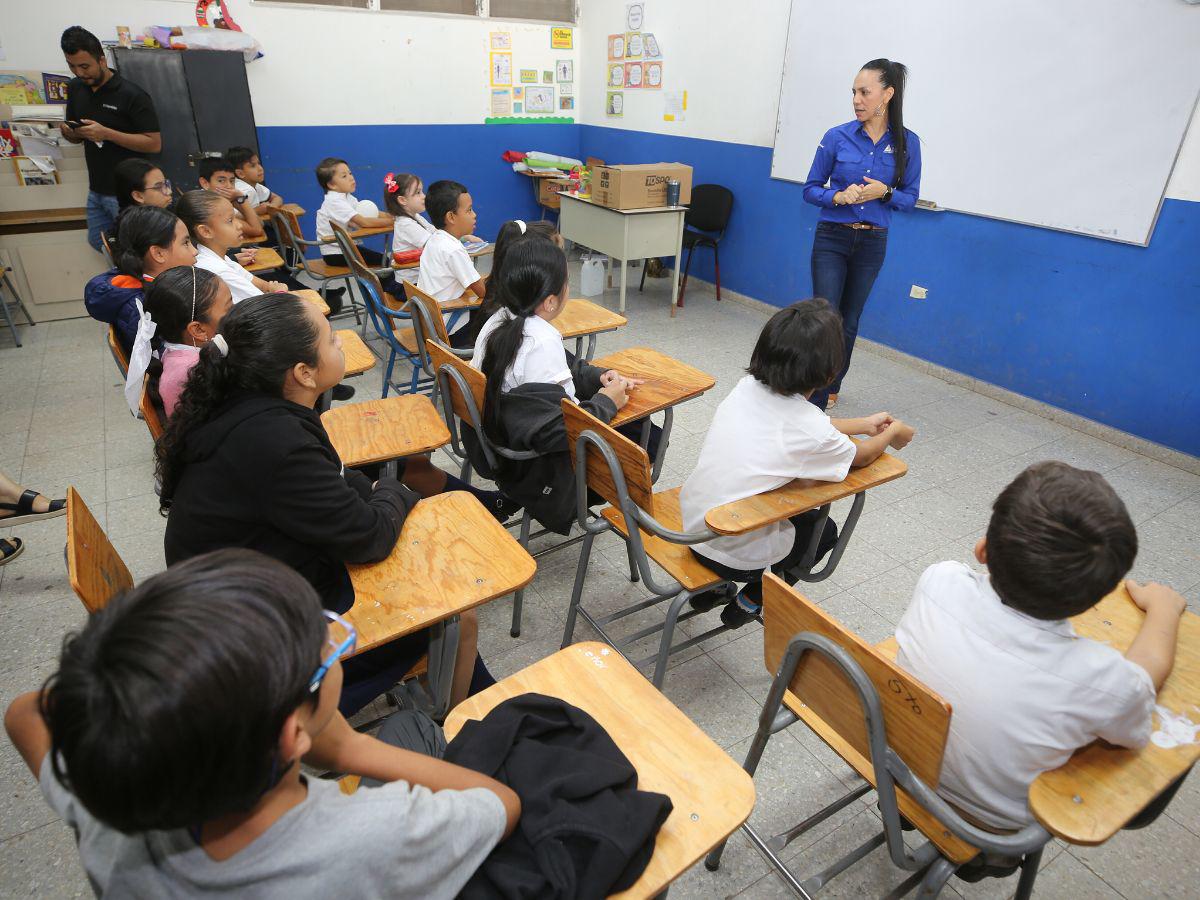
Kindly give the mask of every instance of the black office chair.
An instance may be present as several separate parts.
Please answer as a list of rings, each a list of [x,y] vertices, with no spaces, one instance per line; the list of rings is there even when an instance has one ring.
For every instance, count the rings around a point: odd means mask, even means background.
[[[685,216],[685,226],[682,244],[687,253],[683,275],[680,285],[679,305],[683,307],[683,299],[693,250],[697,247],[709,247],[714,250],[716,299],[721,301],[719,255],[718,245],[723,236],[731,215],[734,199],[733,193],[726,187],[714,184],[700,184],[693,187],[690,206]],[[644,289],[645,271],[644,265],[639,290]]]

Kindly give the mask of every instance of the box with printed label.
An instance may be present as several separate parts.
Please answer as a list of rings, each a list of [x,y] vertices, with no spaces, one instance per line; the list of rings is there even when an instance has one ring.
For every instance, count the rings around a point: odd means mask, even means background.
[[[569,179],[561,178],[541,177],[538,181],[538,201],[540,205],[550,209],[558,209],[560,205],[559,192],[569,189],[571,183]]]
[[[674,163],[653,164],[599,166],[594,169],[592,185],[592,201],[600,205],[621,210],[661,207],[666,205],[667,182],[672,178],[680,182],[680,205],[689,204],[692,184],[692,167],[684,164]]]

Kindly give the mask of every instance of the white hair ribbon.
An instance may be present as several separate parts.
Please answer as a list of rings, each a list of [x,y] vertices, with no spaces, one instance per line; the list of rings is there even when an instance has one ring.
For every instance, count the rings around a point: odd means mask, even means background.
[[[229,350],[228,344],[222,334],[217,334],[210,340],[217,348],[223,358],[227,357]]]
[[[135,417],[139,414],[143,380],[152,356],[151,342],[156,330],[156,326],[149,313],[145,311],[142,300],[138,299],[136,303],[140,318],[137,331],[130,356],[124,393],[131,412]]]
[[[527,228],[526,223],[522,220],[513,220],[518,227],[522,235],[526,234]]]

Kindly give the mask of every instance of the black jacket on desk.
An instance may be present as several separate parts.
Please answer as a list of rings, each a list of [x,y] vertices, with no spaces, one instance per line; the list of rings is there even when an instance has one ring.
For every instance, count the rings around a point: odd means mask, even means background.
[[[657,833],[673,809],[670,797],[637,789],[637,771],[607,733],[589,714],[557,698],[530,693],[514,697],[497,706],[481,721],[468,721],[446,750],[444,760],[487,774],[513,789],[521,799],[522,815],[514,832],[489,855],[460,894],[460,898],[561,898],[573,900],[597,900],[630,887],[642,874],[652,855]]]
[[[165,554],[168,565],[224,546],[256,549],[291,566],[314,585],[326,607],[342,613],[353,604],[353,590],[343,563],[371,563],[386,558],[397,541],[404,518],[419,498],[394,479],[382,478],[374,490],[364,474],[344,468],[315,410],[279,398],[244,393],[231,399],[210,420],[189,434],[184,448],[186,465],[173,497],[165,535]]]
[[[559,384],[529,383],[500,394],[499,418],[504,437],[502,446],[514,451],[533,451],[540,454],[536,459],[525,461],[504,460],[502,473],[493,472],[488,465],[478,438],[470,427],[462,427],[462,438],[473,469],[484,477],[494,480],[507,496],[523,505],[538,522],[548,529],[566,535],[576,515],[575,479],[568,448],[566,427],[560,403],[567,394]],[[599,392],[601,376],[605,370],[581,361],[575,361],[572,367],[576,396],[591,398],[580,402],[581,408],[608,424],[618,410],[612,400]]]

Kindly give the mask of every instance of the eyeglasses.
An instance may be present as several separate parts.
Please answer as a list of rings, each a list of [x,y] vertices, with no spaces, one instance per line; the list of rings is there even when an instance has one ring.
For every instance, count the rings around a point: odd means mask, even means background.
[[[168,180],[164,180],[164,181],[153,184],[147,187],[146,190],[156,190],[168,196],[172,194],[173,187],[171,182]]]
[[[316,693],[331,667],[341,658],[353,652],[357,639],[357,633],[353,625],[341,616],[328,610],[323,610],[323,614],[329,623],[329,632],[324,651],[323,660],[310,680],[309,693]]]

